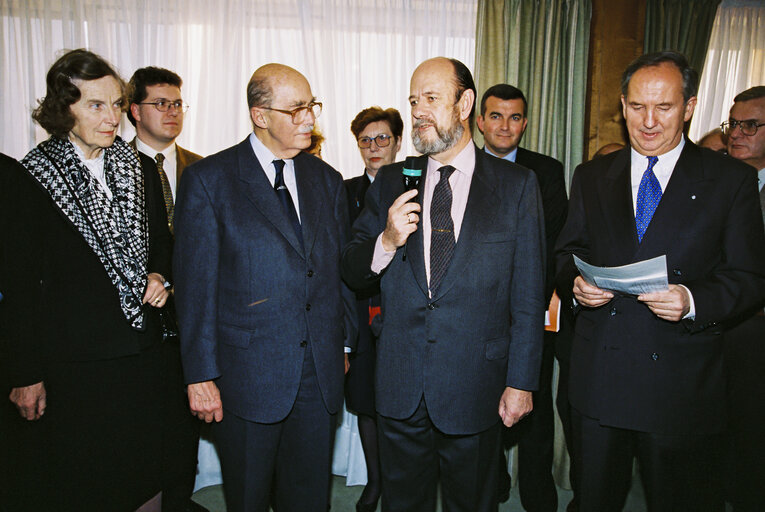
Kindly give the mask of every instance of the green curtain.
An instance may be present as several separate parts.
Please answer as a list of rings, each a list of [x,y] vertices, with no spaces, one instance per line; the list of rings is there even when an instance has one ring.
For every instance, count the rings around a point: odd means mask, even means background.
[[[563,162],[568,184],[575,167],[582,161],[585,140],[584,127],[590,24],[592,9],[592,0],[478,0],[476,55],[475,75],[479,101],[484,91],[496,83],[508,83],[521,89],[527,98],[529,124],[521,143],[523,147],[551,156]],[[481,144],[482,138],[476,128],[476,141]]]
[[[677,50],[687,56],[690,65],[700,74],[703,68],[713,24],[721,0],[648,0],[646,8],[646,24],[644,44],[644,52],[648,53],[665,50]]]

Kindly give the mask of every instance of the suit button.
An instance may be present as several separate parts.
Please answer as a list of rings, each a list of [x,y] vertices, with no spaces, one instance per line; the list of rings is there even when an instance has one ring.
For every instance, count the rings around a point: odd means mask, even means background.
[[[655,353],[652,353],[651,358],[655,361],[659,359],[659,354]]]
[[[428,309],[430,310],[434,310],[438,307],[437,304],[433,303],[429,303],[427,306]]]
[[[300,342],[300,347],[306,347],[307,345],[307,341],[304,340]]]
[[[616,307],[613,307],[610,311],[610,315],[613,316],[615,316],[617,314],[617,310]]]
[[[431,344],[435,344],[436,342],[436,340],[435,340],[430,339],[426,341]]]
[[[313,276],[314,274],[313,270],[308,270],[307,274],[307,278],[308,276],[309,278]]]
[[[310,311],[311,309],[311,305],[309,302],[305,307],[306,311]]]

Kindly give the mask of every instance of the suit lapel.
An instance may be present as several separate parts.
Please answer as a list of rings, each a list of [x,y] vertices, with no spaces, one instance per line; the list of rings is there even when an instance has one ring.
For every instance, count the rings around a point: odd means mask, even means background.
[[[253,205],[288,241],[299,254],[303,255],[303,250],[295,232],[282,207],[252,148],[248,138],[237,146],[238,166],[238,177],[241,182],[244,195]],[[301,213],[302,211],[302,195],[301,197]]]
[[[181,147],[176,144],[176,183],[179,183],[183,171],[188,164],[188,160],[184,151]]]
[[[420,214],[420,227],[407,239],[406,251],[407,259],[412,269],[413,274],[418,284],[426,296],[428,295],[428,288],[427,277],[425,268],[423,238],[423,229],[421,228],[422,216],[422,211]],[[423,169],[423,176],[419,183],[418,190],[417,200],[421,207],[423,207],[423,199],[425,191],[425,182],[427,178],[427,156],[420,156],[417,161]],[[404,192],[403,179],[404,178],[400,177],[396,189],[400,189],[402,194]],[[441,286],[443,288],[443,280]]]
[[[492,220],[499,208],[500,199],[495,192],[496,184],[495,170],[485,165],[486,155],[476,148],[476,162],[464,215],[460,230],[460,235],[447,271],[440,284],[434,299],[440,298],[459,280],[473,253],[489,227],[493,225]]]
[[[602,212],[605,222],[609,227],[612,250],[618,253],[615,259],[619,261],[632,261],[638,248],[635,216],[632,202],[630,150],[626,147],[616,157],[606,171],[604,178],[598,182],[599,191],[598,196],[601,200]]]
[[[698,210],[703,201],[696,201],[697,195],[706,192],[698,185],[704,180],[703,165],[698,149],[687,140],[657,208],[645,233],[636,255],[636,260],[654,257],[659,253],[665,254],[673,244],[676,234],[683,232],[685,226],[689,225],[700,212]]]

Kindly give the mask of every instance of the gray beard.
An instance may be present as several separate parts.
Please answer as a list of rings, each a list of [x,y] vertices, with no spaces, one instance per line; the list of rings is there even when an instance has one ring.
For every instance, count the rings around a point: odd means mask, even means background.
[[[440,130],[438,126],[433,125],[436,131],[437,136],[434,140],[428,141],[421,138],[416,128],[416,123],[412,130],[412,138],[413,144],[418,152],[424,155],[439,154],[453,147],[460,139],[464,132],[464,127],[457,121],[445,131]]]

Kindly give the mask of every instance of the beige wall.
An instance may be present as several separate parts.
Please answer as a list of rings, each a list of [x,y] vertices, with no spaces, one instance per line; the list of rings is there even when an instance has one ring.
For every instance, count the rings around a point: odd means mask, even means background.
[[[623,123],[620,100],[620,82],[622,72],[631,61],[642,53],[645,25],[645,2],[640,0],[593,0],[589,57],[587,105],[586,111],[585,128],[586,135],[584,160],[589,160],[598,148],[608,143],[617,142],[626,143],[626,134]]]

